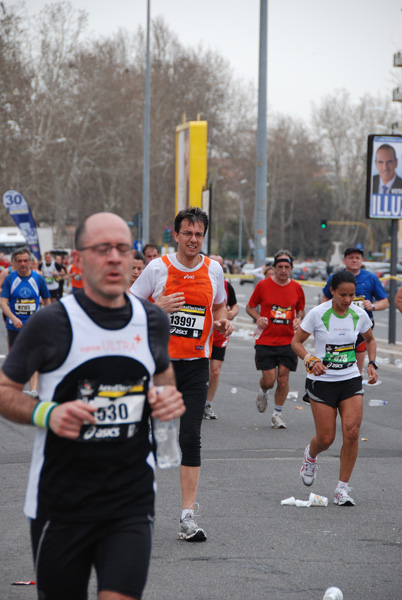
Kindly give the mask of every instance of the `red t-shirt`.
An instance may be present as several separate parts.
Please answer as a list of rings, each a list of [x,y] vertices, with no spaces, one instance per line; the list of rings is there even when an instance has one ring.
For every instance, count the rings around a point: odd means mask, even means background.
[[[253,308],[260,306],[260,315],[268,319],[267,327],[263,331],[255,343],[258,345],[279,346],[290,345],[294,334],[293,321],[297,312],[303,311],[305,306],[305,298],[303,290],[300,284],[291,279],[287,285],[282,286],[274,282],[272,278],[268,278],[261,281],[257,284],[248,304]]]
[[[9,261],[5,260],[6,259],[1,259],[0,262],[0,270],[1,272],[4,268],[8,268],[10,265]]]

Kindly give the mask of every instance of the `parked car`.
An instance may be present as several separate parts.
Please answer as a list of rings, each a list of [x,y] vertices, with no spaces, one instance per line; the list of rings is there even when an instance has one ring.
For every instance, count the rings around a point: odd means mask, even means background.
[[[240,280],[240,285],[242,285],[245,283],[253,283],[254,281],[253,273],[252,273],[255,267],[254,268],[254,263],[247,263],[242,267],[241,271],[241,275],[243,275],[246,277],[241,277]]]
[[[390,267],[389,263],[384,262],[364,261],[363,260],[362,266],[363,268],[376,274],[380,271],[384,269],[390,268]]]
[[[388,263],[387,266],[380,268],[376,273],[379,278],[385,277],[390,274],[390,266]],[[398,276],[402,275],[402,265],[398,264],[396,266],[396,272],[397,276]]]
[[[293,269],[290,276],[294,279],[302,280],[306,280],[314,278],[318,271],[316,271],[314,264],[311,262],[301,262],[295,263]]]
[[[308,273],[301,267],[297,266],[292,270],[291,275],[292,280],[293,279],[300,280],[305,280],[309,279]]]
[[[383,286],[388,296],[390,292],[390,285],[391,279],[386,277],[390,275],[390,265],[388,264],[377,272],[378,277],[382,280]],[[396,266],[396,276],[402,279],[402,265],[398,264]],[[402,286],[402,281],[397,279],[396,282],[396,288],[397,290]]]
[[[383,286],[388,296],[389,296],[390,292],[390,284],[391,280],[389,279],[384,279],[386,280],[382,281]],[[402,281],[400,280],[396,280],[396,289],[398,290],[402,285]]]

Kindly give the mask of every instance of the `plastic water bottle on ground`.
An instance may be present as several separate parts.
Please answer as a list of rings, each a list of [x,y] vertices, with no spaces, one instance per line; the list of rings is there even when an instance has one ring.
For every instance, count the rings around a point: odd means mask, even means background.
[[[157,446],[157,466],[162,469],[167,469],[179,466],[181,462],[181,454],[178,439],[177,423],[175,419],[168,421],[162,421],[159,419],[153,419],[153,431]]]
[[[382,406],[387,404],[388,402],[384,400],[378,399],[370,399],[368,403],[370,407],[371,406]]]
[[[335,587],[331,587],[326,590],[326,591],[324,595],[323,600],[343,600],[343,594],[341,590],[339,588]]]

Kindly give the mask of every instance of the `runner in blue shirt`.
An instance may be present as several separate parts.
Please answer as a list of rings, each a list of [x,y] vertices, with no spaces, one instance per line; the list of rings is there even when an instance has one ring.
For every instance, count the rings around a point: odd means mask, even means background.
[[[374,320],[373,311],[385,310],[389,307],[389,303],[386,292],[377,275],[361,268],[363,261],[363,250],[357,247],[350,247],[345,250],[343,261],[345,265],[345,271],[351,272],[356,277],[356,296],[353,303],[365,309],[374,326]],[[356,358],[358,369],[362,372],[365,358],[366,346],[363,336],[359,335],[356,344]],[[323,296],[321,302],[325,302],[333,298],[330,289],[333,275],[330,275],[326,285],[323,290]]]
[[[0,301],[0,306],[6,319],[6,324],[9,346],[10,349],[15,341],[18,334],[31,316],[39,309],[41,297],[44,305],[50,304],[50,295],[43,276],[31,270],[31,256],[28,248],[23,247],[16,250],[12,255],[12,259],[15,270],[6,277],[3,284]],[[37,374],[35,373],[30,381],[31,391],[32,395],[37,396]]]

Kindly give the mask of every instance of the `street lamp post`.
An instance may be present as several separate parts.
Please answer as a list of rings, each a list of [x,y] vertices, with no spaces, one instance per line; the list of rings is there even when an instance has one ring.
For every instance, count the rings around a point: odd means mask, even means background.
[[[254,262],[256,267],[261,266],[264,262],[266,256],[267,240],[267,50],[268,0],[260,0],[260,35],[259,58],[259,79],[258,110],[256,168],[255,220],[254,238],[255,248]]]
[[[242,257],[242,232],[243,212],[243,202],[241,197],[239,194],[239,230],[238,251],[238,257],[241,261]]]
[[[147,27],[146,50],[145,92],[144,115],[144,146],[143,179],[142,219],[142,237],[144,244],[149,242],[149,215],[150,193],[150,0],[147,0]]]

